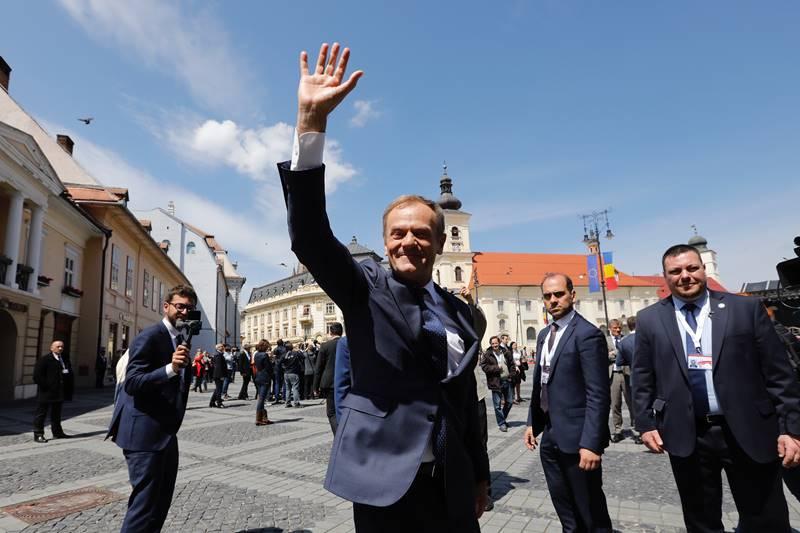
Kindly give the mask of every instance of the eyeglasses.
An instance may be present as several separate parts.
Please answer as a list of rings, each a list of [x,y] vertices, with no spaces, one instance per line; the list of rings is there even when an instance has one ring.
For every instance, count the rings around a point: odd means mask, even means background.
[[[168,302],[168,304],[173,306],[179,311],[191,311],[195,309],[195,305],[179,303]]]

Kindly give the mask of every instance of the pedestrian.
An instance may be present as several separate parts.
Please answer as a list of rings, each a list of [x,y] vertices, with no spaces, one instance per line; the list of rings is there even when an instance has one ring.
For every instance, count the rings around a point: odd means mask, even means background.
[[[43,443],[49,442],[44,436],[44,423],[49,410],[51,430],[54,439],[72,438],[63,432],[61,419],[64,397],[65,377],[72,372],[64,353],[64,341],[56,340],[51,343],[49,352],[38,359],[34,368],[33,379],[37,386],[37,404],[33,422],[34,436],[34,442]]]
[[[272,424],[273,422],[268,419],[267,411],[265,405],[268,395],[268,389],[270,381],[270,377],[273,373],[273,368],[272,361],[270,357],[270,343],[266,340],[262,339],[256,346],[256,351],[253,357],[255,368],[254,382],[257,388],[256,420],[255,424],[259,426]]]
[[[501,346],[500,336],[491,336],[490,341],[490,347],[483,355],[480,366],[486,375],[488,387],[491,392],[497,424],[501,432],[508,432],[507,418],[512,405],[512,384],[517,371],[511,353]]]
[[[189,286],[179,285],[169,290],[163,303],[163,320],[146,328],[135,337],[130,348],[124,384],[115,405],[108,434],[123,451],[127,465],[132,488],[121,532],[160,531],[171,505],[178,469],[179,456],[177,435],[184,417],[191,381],[191,352],[182,332],[176,329],[177,322],[185,319],[198,303],[195,291]]]
[[[509,352],[511,353],[515,371],[512,381],[513,403],[515,404],[519,404],[521,400],[521,381],[522,383],[524,373],[521,367],[522,363],[522,351],[519,349],[516,341],[511,341],[509,344]]]
[[[602,332],[574,310],[575,293],[572,280],[563,273],[551,273],[546,275],[541,285],[542,297],[552,321],[538,336],[536,351],[539,355],[533,376],[533,389],[524,441],[530,451],[540,446],[540,457],[550,495],[564,532],[612,532],[612,526],[602,485],[602,454],[609,443],[609,420],[610,398],[607,364],[607,346]],[[536,438],[541,433],[541,444]]]
[[[107,368],[107,362],[104,348],[100,348],[97,355],[95,365],[95,388],[103,388],[104,384],[104,380]]]
[[[252,377],[252,362],[250,354],[246,349],[242,348],[238,353],[238,369],[242,378],[243,383],[238,396],[238,400],[249,400],[248,387]]]
[[[283,368],[286,387],[285,407],[301,407],[300,400],[300,376],[303,371],[304,365],[304,357],[303,352],[296,350],[291,342],[287,342],[285,345],[287,351],[282,360],[281,364]]]
[[[302,381],[303,383],[303,391],[302,398],[308,400],[313,398],[313,386],[316,358],[317,354],[313,343],[309,342],[306,346],[304,353],[304,373]]]
[[[628,398],[625,400],[629,407],[630,422],[635,444],[642,444],[641,436],[636,429],[635,416],[631,395],[631,374],[630,370],[635,348],[635,342],[636,316],[631,316],[626,319],[629,332],[620,342],[616,364],[623,370],[624,384]],[[614,401],[612,392],[612,406]],[[620,410],[620,420],[621,418],[621,408]]]
[[[388,205],[383,218],[383,235],[390,271],[371,259],[355,262],[345,246],[334,237],[325,208],[325,169],[322,164],[328,114],[349,94],[362,74],[359,70],[344,80],[350,50],[345,49],[339,62],[340,45],[334,44],[329,54],[327,43],[321,48],[315,69],[309,72],[306,52],[301,53],[301,76],[298,92],[298,120],[292,161],[278,164],[287,208],[292,251],[342,312],[347,323],[352,387],[343,400],[343,422],[335,436],[325,483],[326,489],[352,502],[356,532],[456,531],[466,533],[479,532],[478,519],[484,512],[489,471],[488,458],[479,436],[474,368],[480,351],[468,306],[456,296],[436,285],[432,279],[435,257],[443,252],[446,236],[442,207],[419,196],[401,196]]]
[[[781,467],[796,467],[800,462],[800,388],[781,343],[759,299],[708,290],[705,265],[695,247],[681,244],[669,247],[662,256],[663,275],[671,295],[638,312],[631,380],[636,424],[645,445],[655,453],[668,453],[688,531],[723,531],[721,469],[725,470],[739,517],[739,532],[790,532],[789,515],[781,481]]]
[[[227,407],[223,403],[223,394],[225,379],[227,375],[227,367],[224,349],[224,344],[217,344],[215,348],[216,350],[212,360],[213,372],[212,377],[215,384],[215,389],[211,397],[209,405],[210,408],[223,408]]]
[[[628,409],[632,429],[634,425],[634,419],[629,386],[630,380],[630,365],[628,361],[623,360],[621,345],[626,336],[622,335],[622,325],[620,320],[614,319],[609,321],[610,339],[615,356],[615,361],[612,367],[612,375],[610,387],[611,399],[611,412],[613,427],[613,431],[610,442],[617,443],[624,439],[622,432],[623,428],[622,405],[623,399]]]
[[[275,347],[272,353],[275,372],[274,371],[273,387],[274,403],[277,404],[283,403],[284,393],[284,374],[282,361],[286,351],[285,343],[282,339],[278,339]]]
[[[229,385],[234,382],[235,370],[235,357],[231,351],[231,347],[226,342],[223,346],[223,356],[225,364],[224,367],[222,394],[222,399],[226,400],[230,399],[228,393]]]
[[[204,370],[203,361],[203,355],[202,351],[198,348],[197,352],[193,360],[192,365],[192,370],[195,378],[194,383],[194,392],[202,392],[202,386]]]
[[[315,372],[313,388],[319,398],[325,398],[326,408],[326,414],[332,432],[335,436],[338,424],[336,415],[334,383],[335,371],[336,353],[337,345],[343,333],[343,327],[341,323],[334,322],[329,325],[328,332],[329,340],[323,343],[320,347],[315,366]]]

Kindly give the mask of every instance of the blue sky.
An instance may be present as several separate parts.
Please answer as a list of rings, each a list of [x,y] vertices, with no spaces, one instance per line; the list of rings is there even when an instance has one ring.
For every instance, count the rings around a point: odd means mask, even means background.
[[[722,281],[733,290],[743,282],[775,278],[774,263],[791,254],[791,238],[800,232],[800,66],[800,2],[694,2],[521,2],[193,2],[57,0],[4,3],[0,53],[13,68],[10,94],[54,134],[67,132],[76,140],[75,156],[105,184],[130,188],[132,208],[147,209],[175,200],[178,215],[216,235],[248,280],[244,291],[287,274],[280,262],[290,262],[284,214],[274,163],[289,157],[296,106],[297,57],[304,48],[314,57],[321,42],[338,40],[352,49],[351,67],[364,69],[366,75],[328,123],[329,211],[336,234],[346,242],[352,235],[381,252],[380,213],[395,195],[412,192],[437,197],[442,161],[447,160],[455,191],[473,217],[472,249],[482,251],[583,253],[581,213],[610,207],[615,240],[604,246],[614,251],[617,268],[633,274],[658,273],[660,255],[667,246],[688,239],[694,223],[718,253]],[[76,121],[82,115],[97,119],[88,127]]]

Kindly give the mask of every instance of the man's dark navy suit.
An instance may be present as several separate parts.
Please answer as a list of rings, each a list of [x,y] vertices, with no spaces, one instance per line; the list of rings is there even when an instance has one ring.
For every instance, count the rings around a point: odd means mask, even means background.
[[[578,469],[579,451],[582,447],[601,455],[609,442],[610,389],[608,375],[608,350],[602,332],[576,312],[561,336],[549,362],[550,372],[547,386],[548,396],[548,413],[541,409],[542,354],[549,329],[543,329],[538,336],[536,352],[538,356],[534,371],[533,390],[529,411],[528,424],[536,435],[544,433],[541,440],[540,453],[552,501],[565,531],[611,531],[611,524],[602,487],[602,468],[588,472]]]
[[[124,452],[133,489],[128,504],[128,510],[122,528],[123,532],[160,531],[170,506],[178,467],[178,448],[176,435],[183,421],[191,380],[191,373],[187,367],[176,376],[168,378],[165,368],[171,361],[175,350],[171,336],[162,321],[145,329],[134,338],[129,351],[129,359],[124,384],[115,405],[108,434]]]
[[[279,166],[288,213],[289,231],[293,250],[321,287],[341,309],[346,323],[351,360],[351,389],[342,402],[342,418],[333,444],[325,486],[331,492],[356,503],[379,507],[394,505],[409,491],[417,475],[440,408],[445,412],[447,437],[444,471],[445,494],[441,495],[443,507],[438,518],[447,524],[445,531],[471,532],[479,530],[475,512],[475,483],[489,478],[488,459],[479,431],[474,370],[479,350],[469,306],[439,287],[435,289],[450,311],[443,319],[448,330],[457,330],[464,342],[464,356],[456,370],[442,380],[436,376],[423,330],[422,311],[412,291],[371,259],[358,264],[332,233],[325,209],[324,167],[303,171],[290,172],[288,162]]]
[[[695,506],[698,516],[707,521],[720,513],[715,487],[700,484],[697,452],[708,455],[718,442],[729,451],[715,459],[726,471],[739,511],[742,531],[775,530],[774,526],[757,524],[759,517],[747,516],[748,508],[759,507],[773,510],[765,513],[779,518],[785,511],[777,458],[777,439],[780,434],[800,435],[800,388],[789,364],[785,349],[758,299],[709,291],[712,329],[712,372],[714,389],[724,420],[721,437],[712,442],[711,428],[695,418],[683,337],[677,323],[673,298],[668,297],[638,312],[632,371],[632,391],[637,429],[642,433],[657,429],[672,462],[688,528],[704,532],[703,525],[693,524],[692,509],[687,509],[688,500],[701,501]],[[715,503],[703,507],[702,498]]]

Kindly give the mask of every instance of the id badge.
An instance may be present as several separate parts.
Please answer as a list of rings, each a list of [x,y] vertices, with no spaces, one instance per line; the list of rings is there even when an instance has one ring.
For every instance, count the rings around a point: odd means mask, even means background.
[[[546,385],[548,383],[550,370],[549,369],[549,365],[542,367],[541,376],[541,383]]]
[[[693,354],[688,356],[688,368],[691,370],[712,370],[713,366],[713,359],[711,355],[697,354]]]
[[[63,369],[62,370],[62,374],[68,374],[69,372],[69,370],[65,368]]]

